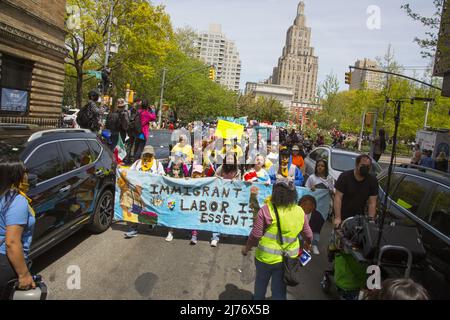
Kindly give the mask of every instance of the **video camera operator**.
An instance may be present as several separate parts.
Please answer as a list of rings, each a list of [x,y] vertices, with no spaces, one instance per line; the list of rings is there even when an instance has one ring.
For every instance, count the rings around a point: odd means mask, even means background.
[[[368,214],[371,219],[375,218],[378,192],[378,181],[370,172],[372,164],[371,158],[367,155],[361,155],[356,158],[356,166],[354,170],[347,171],[341,174],[335,185],[336,191],[334,202],[334,210],[335,214],[334,221],[334,226],[337,227],[341,226],[342,221],[350,217],[363,214],[365,210],[366,205],[368,205]]]

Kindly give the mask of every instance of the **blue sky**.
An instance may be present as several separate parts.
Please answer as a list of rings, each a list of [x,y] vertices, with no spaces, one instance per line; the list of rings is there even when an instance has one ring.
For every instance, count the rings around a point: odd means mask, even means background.
[[[427,66],[429,62],[421,57],[419,48],[413,41],[415,36],[423,36],[426,31],[421,24],[410,19],[400,7],[403,3],[410,3],[413,9],[424,14],[430,15],[435,11],[431,0],[305,0],[306,7],[307,25],[312,28],[312,44],[315,48],[315,54],[319,56],[319,82],[323,81],[328,73],[335,73],[341,83],[341,89],[346,89],[344,82],[344,74],[357,59],[368,58],[373,59],[378,56],[384,56],[390,43],[394,51],[396,60],[403,66]],[[281,54],[285,41],[287,28],[292,25],[295,18],[299,0],[155,0],[155,4],[164,3],[175,27],[189,26],[198,31],[207,31],[210,23],[221,23],[223,33],[230,39],[235,41],[242,61],[241,88],[244,88],[247,81],[260,81],[269,77]],[[369,30],[366,23],[370,15],[366,11],[371,4],[380,7],[381,28],[377,30]]]

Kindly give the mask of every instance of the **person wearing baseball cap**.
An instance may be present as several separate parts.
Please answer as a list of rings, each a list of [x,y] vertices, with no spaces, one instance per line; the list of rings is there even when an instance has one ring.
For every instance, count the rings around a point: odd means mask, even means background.
[[[294,145],[292,148],[292,154],[290,158],[290,163],[293,164],[302,170],[303,175],[305,171],[305,166],[304,159],[300,152],[300,149],[298,145]]]
[[[129,122],[129,115],[125,108],[126,104],[125,99],[121,98],[117,100],[117,108],[114,112],[110,112],[107,117],[106,123],[106,127],[111,133],[111,149],[114,150],[117,145],[119,140],[119,135],[125,144]]]
[[[155,152],[152,146],[149,145],[144,147],[141,157],[142,158],[138,160],[131,166],[130,170],[135,170],[150,173],[152,174],[165,175],[164,169],[162,165],[159,161],[155,159]]]

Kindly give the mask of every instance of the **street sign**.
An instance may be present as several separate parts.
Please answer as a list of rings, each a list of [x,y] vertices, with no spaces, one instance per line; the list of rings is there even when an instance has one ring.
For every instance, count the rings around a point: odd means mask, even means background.
[[[101,80],[102,78],[102,73],[101,71],[89,70],[85,73],[88,75],[97,77],[96,78],[96,79]]]

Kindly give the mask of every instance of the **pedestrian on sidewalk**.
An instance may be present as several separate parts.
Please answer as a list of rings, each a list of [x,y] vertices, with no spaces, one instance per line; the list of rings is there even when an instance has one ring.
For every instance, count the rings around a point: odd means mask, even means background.
[[[142,130],[141,126],[140,115],[137,111],[141,108],[142,100],[139,98],[135,98],[133,105],[130,106],[128,111],[129,115],[129,123],[127,133],[129,138],[126,142],[127,146],[127,155],[124,161],[127,165],[131,165],[134,161],[138,160],[133,158],[135,151],[135,147],[136,137]]]
[[[89,102],[80,110],[77,116],[76,121],[80,127],[80,128],[84,129],[88,129],[97,134],[100,130],[101,126],[100,119],[100,110],[97,104],[99,99],[99,93],[96,91],[89,91],[88,96]]]
[[[433,169],[435,168],[435,162],[432,157],[433,151],[431,150],[424,150],[424,157],[420,160],[419,165],[425,167],[427,167]]]
[[[142,105],[140,110],[138,110],[140,120],[141,128],[141,132],[134,137],[136,137],[135,142],[135,148],[134,159],[140,159],[143,150],[147,143],[149,135],[149,126],[152,119],[152,114],[148,111],[149,105],[148,100],[142,101]]]
[[[242,248],[242,254],[246,256],[253,247],[257,247],[255,255],[256,277],[254,291],[254,300],[265,300],[268,285],[271,280],[272,300],[286,300],[286,285],[283,279],[284,274],[283,263],[283,253],[287,253],[292,258],[298,257],[300,249],[299,233],[305,240],[305,250],[308,250],[313,236],[303,209],[297,205],[297,199],[298,195],[294,182],[288,179],[279,179],[274,186],[271,198],[267,200],[265,205],[259,211],[248,240],[246,246]],[[283,238],[283,246],[277,239],[279,224]],[[281,220],[277,224],[277,216]]]
[[[418,165],[421,159],[422,153],[419,144],[415,144],[414,148],[413,149],[413,155],[411,159],[411,164]]]
[[[373,145],[373,157],[376,162],[378,162],[381,157],[381,155],[385,152],[386,148],[386,135],[384,129],[380,129],[379,131],[379,135],[375,137],[372,141]]]
[[[129,117],[128,113],[125,109],[126,104],[124,99],[118,99],[117,105],[117,109],[114,111],[109,113],[106,122],[106,127],[111,133],[111,139],[112,143],[111,146],[111,150],[114,150],[117,145],[119,140],[119,135],[124,143],[126,140],[127,133],[129,121]]]
[[[35,215],[33,210],[30,205],[31,201],[26,194],[29,190],[27,170],[22,162],[12,163],[0,163],[0,300],[8,299],[9,293],[8,282],[14,279],[18,279],[19,285],[19,289],[25,290],[34,289],[36,285],[30,272],[28,266],[29,262],[28,257],[29,252],[35,225]]]

